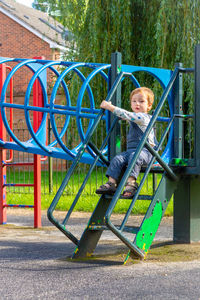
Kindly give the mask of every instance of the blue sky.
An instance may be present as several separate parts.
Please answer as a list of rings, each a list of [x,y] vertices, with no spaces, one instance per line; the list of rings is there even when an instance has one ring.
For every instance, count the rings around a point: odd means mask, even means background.
[[[23,4],[27,6],[31,7],[31,5],[33,2],[33,0],[16,0],[16,2]]]

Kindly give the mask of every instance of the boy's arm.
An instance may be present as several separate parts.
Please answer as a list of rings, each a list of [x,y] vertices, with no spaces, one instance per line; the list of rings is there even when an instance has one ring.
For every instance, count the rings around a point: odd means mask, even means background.
[[[139,125],[148,125],[149,121],[149,116],[148,118],[147,114],[142,113],[138,113],[130,112],[126,110],[116,107],[115,108],[113,112],[115,115],[122,119],[128,120],[129,122],[133,122]]]
[[[149,117],[146,114],[142,113],[138,113],[130,112],[126,110],[113,105],[111,102],[106,102],[108,101],[103,100],[100,106],[103,109],[109,110],[110,111],[116,115],[118,117],[122,119],[126,120],[130,122],[134,122],[139,125],[148,125],[149,121]]]

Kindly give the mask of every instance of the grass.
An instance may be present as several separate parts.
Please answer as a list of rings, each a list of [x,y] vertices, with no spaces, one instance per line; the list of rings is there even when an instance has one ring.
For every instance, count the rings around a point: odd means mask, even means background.
[[[101,171],[93,172],[93,173],[86,186],[82,195],[78,201],[75,207],[75,211],[92,212],[96,206],[99,199],[99,196],[95,194],[96,187],[99,186],[104,178]],[[85,170],[83,170],[76,174],[70,179],[69,183],[66,188],[63,195],[60,199],[58,204],[56,208],[57,210],[68,211],[80,186],[82,182],[85,177]],[[42,177],[41,190],[42,192],[46,190],[46,194],[42,193],[41,202],[42,209],[45,210],[49,207],[64,177],[64,174],[60,172],[53,172],[53,181],[54,183],[52,193],[48,195],[48,184],[47,180],[48,176],[47,172],[42,171]],[[22,193],[22,188],[14,187],[9,187],[7,190],[7,204],[16,204],[33,205],[34,200],[33,195],[33,187],[26,188],[26,193]],[[26,172],[16,173],[10,172],[7,177],[7,181],[11,183],[16,182],[16,183],[33,182],[33,172]],[[133,214],[145,214],[148,208],[150,201],[137,200],[133,210],[132,211]],[[120,199],[117,204],[114,210],[115,213],[126,213],[130,204],[130,200],[124,200]],[[148,183],[142,188],[142,194],[152,194],[152,179],[151,175],[148,179]],[[166,211],[165,215],[170,216],[173,214],[173,201],[171,200]],[[158,176],[157,180],[159,181],[161,177],[160,175],[156,175]]]

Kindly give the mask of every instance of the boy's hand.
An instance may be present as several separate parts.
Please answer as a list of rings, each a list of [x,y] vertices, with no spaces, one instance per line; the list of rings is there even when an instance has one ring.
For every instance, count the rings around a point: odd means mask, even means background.
[[[112,112],[113,112],[115,108],[114,104],[113,106],[111,102],[109,102],[105,101],[104,99],[100,105],[100,108],[108,110]]]
[[[106,108],[110,105],[108,104],[111,104],[111,102],[108,102],[106,101],[104,99],[100,105],[100,108],[104,109],[108,109]]]

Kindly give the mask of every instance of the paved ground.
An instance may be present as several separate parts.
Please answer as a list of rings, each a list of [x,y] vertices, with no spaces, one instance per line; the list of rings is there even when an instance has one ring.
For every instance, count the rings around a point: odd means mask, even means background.
[[[200,245],[169,245],[172,238],[172,218],[165,218],[156,237],[157,243],[147,256],[147,260],[139,262],[130,260],[126,265],[121,264],[127,252],[126,247],[121,244],[113,234],[106,232],[103,236],[95,253],[96,259],[84,261],[72,261],[68,258],[73,253],[74,245],[55,228],[51,226],[46,218],[46,213],[43,214],[43,229],[32,229],[33,219],[32,212],[25,210],[8,210],[8,224],[0,226],[0,299],[98,299],[200,299]],[[75,213],[70,224],[71,230],[78,238],[87,222],[90,215]],[[165,246],[159,247],[157,246],[164,241]],[[133,220],[137,223],[141,218],[138,217]],[[119,220],[122,216],[115,216]]]

